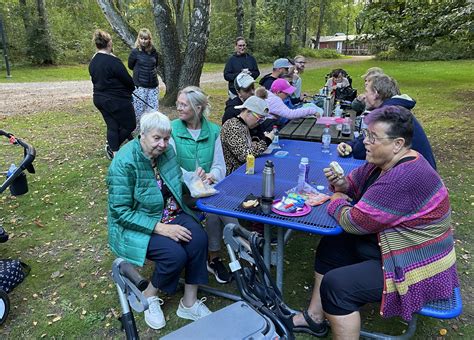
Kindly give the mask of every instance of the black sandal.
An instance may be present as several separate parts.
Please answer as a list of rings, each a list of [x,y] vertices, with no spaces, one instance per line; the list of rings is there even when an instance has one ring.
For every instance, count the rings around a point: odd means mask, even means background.
[[[309,326],[293,326],[293,332],[298,333],[305,333],[318,337],[325,337],[328,333],[329,328],[327,323],[328,322],[324,321],[320,323],[315,322],[309,315],[307,309],[302,312],[304,318],[308,325]]]

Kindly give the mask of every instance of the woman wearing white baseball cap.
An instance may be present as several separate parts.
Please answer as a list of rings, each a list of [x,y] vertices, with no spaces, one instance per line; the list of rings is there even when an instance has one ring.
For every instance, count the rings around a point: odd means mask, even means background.
[[[256,157],[262,154],[272,142],[273,138],[273,132],[265,132],[264,138],[260,138],[250,135],[250,129],[257,127],[260,124],[269,116],[267,104],[264,99],[255,96],[251,96],[241,105],[234,107],[242,110],[238,116],[230,119],[225,122],[221,129],[221,140],[227,172],[228,175],[245,163],[247,155],[251,154]]]

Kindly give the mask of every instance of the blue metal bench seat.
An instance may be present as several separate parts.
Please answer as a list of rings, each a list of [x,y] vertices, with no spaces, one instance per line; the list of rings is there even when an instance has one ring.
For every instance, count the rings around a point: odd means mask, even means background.
[[[449,319],[454,318],[460,315],[462,310],[462,301],[459,287],[454,289],[452,297],[448,299],[444,299],[428,302],[417,314],[419,315],[413,315],[412,319],[409,323],[406,332],[400,336],[394,336],[378,333],[374,333],[362,330],[361,335],[362,338],[391,340],[398,339],[410,339],[414,334],[416,330],[417,316],[421,315],[441,319]]]

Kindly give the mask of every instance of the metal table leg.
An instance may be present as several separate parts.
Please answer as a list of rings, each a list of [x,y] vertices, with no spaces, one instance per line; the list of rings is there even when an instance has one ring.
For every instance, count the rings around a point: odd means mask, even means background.
[[[283,293],[283,277],[284,267],[283,269],[284,263],[284,251],[285,241],[284,243],[285,230],[282,228],[278,228],[277,233],[278,231],[277,238],[277,255],[276,264],[277,268],[276,277],[276,284],[280,291]]]
[[[264,224],[264,237],[265,241],[264,248],[264,262],[268,269],[270,269],[271,259],[271,226],[267,224]]]

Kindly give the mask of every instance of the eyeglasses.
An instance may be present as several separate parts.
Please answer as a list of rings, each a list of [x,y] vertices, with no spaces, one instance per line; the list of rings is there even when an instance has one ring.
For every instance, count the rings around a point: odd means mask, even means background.
[[[302,64],[306,64],[306,62],[304,61],[295,61],[295,63]]]
[[[239,44],[236,46],[241,47],[245,47],[248,45],[244,44]]]
[[[256,118],[257,118],[257,123],[259,123],[259,124],[263,122],[265,119],[265,117],[258,114],[252,111],[251,110],[251,114]]]
[[[362,134],[365,140],[366,138],[370,144],[374,144],[376,140],[389,139],[394,139],[398,137],[375,137],[371,132],[366,129],[364,129],[362,130]]]

